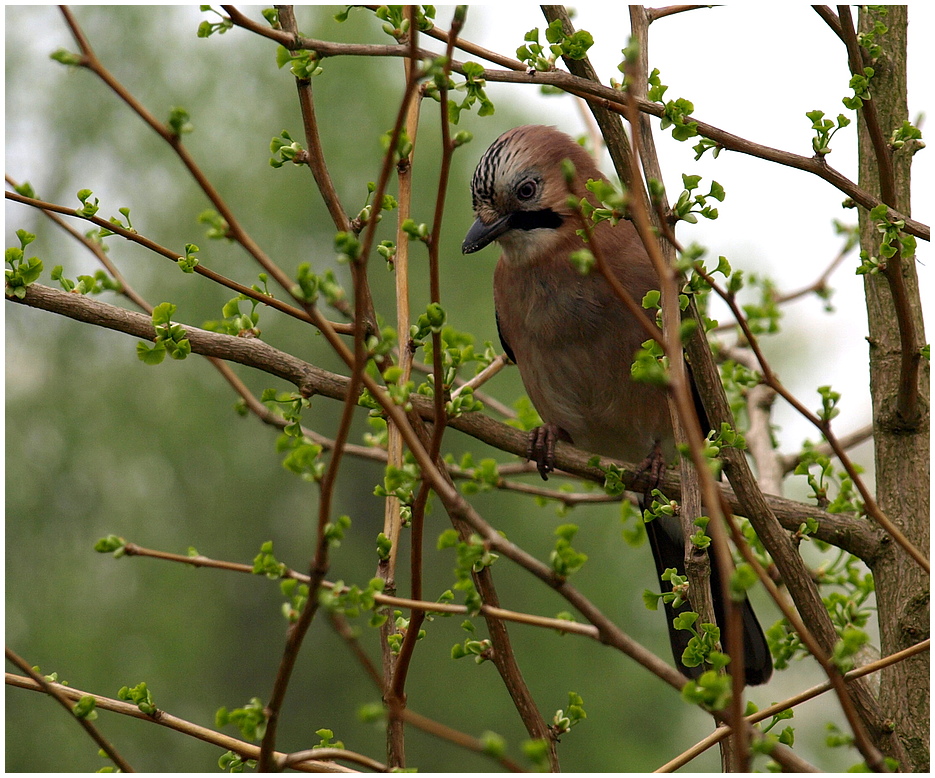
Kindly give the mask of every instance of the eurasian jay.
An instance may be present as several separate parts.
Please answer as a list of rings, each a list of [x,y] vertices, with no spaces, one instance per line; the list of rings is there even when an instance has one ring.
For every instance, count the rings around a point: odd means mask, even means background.
[[[605,179],[587,152],[570,137],[548,126],[526,125],[503,133],[482,156],[472,179],[472,198],[476,219],[461,247],[465,254],[475,252],[497,240],[503,251],[494,274],[494,300],[499,337],[507,355],[518,366],[523,384],[544,425],[530,434],[529,458],[535,460],[544,479],[553,468],[554,444],[558,438],[590,452],[634,463],[646,462],[661,451],[668,463],[676,458],[665,388],[632,380],[631,363],[647,334],[597,269],[583,275],[568,258],[575,251],[587,246],[577,232],[581,227],[580,219],[568,204],[568,197],[595,199],[584,187],[589,179]],[[610,270],[638,304],[647,292],[660,287],[651,262],[632,223],[623,219],[615,225],[605,220],[594,225],[591,240],[597,244]],[[671,567],[684,576],[684,541],[678,517],[654,519],[645,525],[659,576]],[[748,600],[743,605],[745,680],[750,685],[765,683],[773,672],[769,648]],[[670,640],[677,667],[688,677],[698,677],[703,667],[685,668],[680,659],[692,633],[672,627],[674,615],[690,607],[686,604],[677,609],[666,606]],[[712,555],[710,580],[716,618],[722,626],[726,623],[718,568]],[[563,160],[571,161],[575,173],[569,183],[563,170]]]

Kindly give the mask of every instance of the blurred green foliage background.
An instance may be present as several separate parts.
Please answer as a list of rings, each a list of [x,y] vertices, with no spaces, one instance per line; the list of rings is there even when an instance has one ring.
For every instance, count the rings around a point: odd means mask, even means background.
[[[267,539],[288,566],[305,570],[313,548],[318,489],[284,471],[274,447],[277,431],[234,412],[234,394],[211,366],[200,357],[149,368],[136,359],[133,339],[11,304],[6,314],[6,643],[29,662],[83,690],[115,697],[118,688],[146,680],[160,709],[211,727],[216,709],[269,696],[285,637],[278,583],[261,578],[93,553],[95,540],[111,532],[146,547],[181,553],[192,546],[209,557],[249,563]],[[200,41],[198,7],[78,7],[74,12],[103,63],[160,119],[175,105],[188,109],[196,130],[183,141],[257,242],[290,274],[304,261],[319,273],[334,266],[333,228],[307,169],[269,167],[268,143],[284,129],[302,137],[293,76],[275,65],[275,45],[239,29]],[[90,73],[51,61],[52,50],[76,48],[56,8],[6,7],[6,172],[51,202],[76,205],[75,191],[90,187],[108,216],[127,206],[139,232],[179,252],[187,241],[199,244],[202,263],[249,286],[259,271],[236,246],[206,239],[196,216],[210,205],[167,146]],[[559,751],[566,771],[647,771],[708,733],[711,720],[625,657],[590,640],[511,626],[520,665],[547,719],[575,691],[583,697],[589,719],[563,739]],[[645,611],[639,593],[654,584],[649,550],[625,544],[617,506],[577,508],[569,518],[514,495],[485,493],[472,498],[483,515],[522,547],[547,559],[556,526],[570,520],[582,525],[574,546],[591,557],[574,583],[626,631],[663,656],[669,656],[662,615]],[[314,85],[324,149],[343,203],[352,215],[362,206],[382,159],[379,136],[391,128],[402,90],[402,60],[344,57],[327,60]],[[278,747],[297,750],[317,743],[316,728],[328,727],[351,749],[383,759],[381,727],[358,722],[357,709],[381,698],[322,614],[308,635],[287,700]],[[489,729],[504,735],[515,758],[526,734],[492,665],[450,660],[450,647],[465,638],[458,618],[437,618],[419,645],[407,689],[412,709],[476,736]],[[461,118],[476,140],[456,153],[442,238],[442,298],[452,326],[496,343],[490,287],[494,250],[464,259],[459,244],[471,220],[468,184],[476,159],[499,132],[526,121],[552,122],[573,104],[563,96],[543,115],[521,115],[500,99],[493,119]],[[92,742],[48,698],[11,688],[6,695],[6,768],[10,771],[91,771],[105,765]],[[383,501],[371,493],[383,477],[380,466],[345,458],[334,511],[350,515],[354,524],[334,558],[329,578],[364,585],[376,571],[375,535],[382,527]],[[173,301],[179,320],[196,325],[215,318],[232,294],[116,238],[109,238],[110,256],[149,302]],[[145,771],[213,771],[219,749],[154,725],[102,712],[98,724],[132,765]],[[7,246],[19,227],[38,234],[32,251],[70,277],[98,269],[92,256],[35,210],[7,205]],[[265,309],[259,321],[263,339],[310,362],[342,372],[325,341],[311,329]],[[415,158],[415,219],[431,223],[437,174],[438,105],[425,102]],[[493,568],[504,607],[552,616],[567,607],[553,592],[503,560]],[[333,22],[335,8],[301,7],[299,26],[309,36],[342,41],[389,42],[370,12],[354,11],[344,25]],[[421,771],[487,771],[497,765],[409,728],[407,761]],[[453,584],[453,552],[435,552],[434,540],[449,524],[437,503],[429,516],[426,590],[432,599]],[[393,276],[378,257],[369,268],[377,309],[393,322]],[[315,398],[305,422],[327,435],[335,432],[340,406]],[[427,267],[421,246],[413,245],[413,311],[427,303]],[[509,370],[488,388],[509,404],[522,394],[516,370]],[[449,430],[446,450],[492,456],[477,442]],[[256,393],[282,382],[238,367],[237,372]],[[751,695],[762,706],[783,696],[783,678]],[[361,621],[365,648],[378,663],[377,634]],[[795,689],[818,679],[809,668],[796,667]],[[693,769],[718,769],[716,753],[694,762]],[[451,12],[440,8],[437,22],[446,28]],[[393,238],[392,214],[379,237]],[[529,28],[543,23],[531,5]],[[354,440],[365,431],[362,412]]]

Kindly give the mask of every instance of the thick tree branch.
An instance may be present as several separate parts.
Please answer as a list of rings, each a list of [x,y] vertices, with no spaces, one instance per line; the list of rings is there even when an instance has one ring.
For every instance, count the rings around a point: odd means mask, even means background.
[[[904,256],[896,240],[894,255],[886,259],[886,273],[864,275],[869,336],[870,386],[874,429],[875,497],[880,509],[918,549],[929,549],[931,526],[930,491],[930,362],[907,366],[907,359],[921,360],[920,347],[925,342],[923,302],[914,257]],[[892,654],[929,635],[930,573],[928,567],[910,563],[902,543],[893,545],[870,565],[874,577],[881,651]],[[887,133],[908,121],[907,68],[907,42],[910,10],[905,6],[864,6],[859,9],[859,31],[873,36],[880,48],[870,85],[877,119]],[[907,753],[905,768],[927,773],[930,762],[930,656],[920,655],[883,671],[878,697]],[[884,176],[868,115],[860,110],[858,125],[859,184],[872,193],[883,193]],[[910,213],[912,150],[909,143],[891,155],[897,200],[892,204]],[[866,212],[859,212],[861,247],[869,256],[882,256],[880,225]],[[913,346],[906,341],[910,327],[918,340]]]
[[[875,101],[871,92],[869,99],[863,101],[861,109],[873,147],[880,178],[880,196],[883,201],[895,207],[896,197],[896,188],[892,155],[892,150],[886,140],[879,119]],[[858,41],[857,34],[851,15],[849,6],[838,6],[838,16],[843,39],[847,52],[848,65],[852,75],[862,75],[866,64],[864,54]]]
[[[629,213],[655,268],[662,297],[663,345],[669,361],[668,379],[669,413],[676,446],[687,446],[691,455],[681,457],[679,463],[682,486],[681,520],[684,543],[684,563],[690,586],[690,604],[702,623],[716,624],[713,593],[710,586],[711,565],[716,563],[721,572],[721,601],[727,604],[721,646],[739,667],[743,664],[743,646],[740,602],[731,596],[729,581],[734,568],[724,523],[725,504],[718,499],[716,479],[703,457],[704,435],[692,395],[692,381],[683,354],[679,295],[682,279],[677,269],[675,244],[658,239],[668,215],[668,201],[663,192],[657,208],[652,207],[645,190],[649,181],[662,181],[663,177],[648,116],[638,110],[636,99],[647,96],[649,72],[649,17],[642,7],[630,6],[631,40],[639,51],[626,61],[626,79],[629,84],[626,116],[630,126],[632,149],[617,151],[628,158],[631,178],[628,191]],[[749,768],[749,730],[739,726],[744,706],[744,673],[734,671],[731,675],[732,689],[727,720],[736,725],[732,739],[721,745],[722,766],[725,771],[746,772]],[[694,519],[705,514],[711,517],[707,531],[713,540],[707,553],[700,551],[691,541]],[[574,33],[563,7],[555,16],[561,18],[567,34]],[[566,57],[565,62],[571,68],[575,63]]]
[[[240,338],[184,326],[194,353],[215,357],[257,369],[291,383],[305,396],[319,395],[341,401],[347,396],[348,378],[316,367],[255,338]],[[21,304],[59,314],[75,320],[124,333],[150,342],[156,336],[150,317],[89,297],[65,292],[39,284],[27,287],[24,299],[8,298],[8,302]],[[767,503],[785,528],[794,532],[807,517],[815,517],[820,523],[814,537],[846,550],[866,561],[874,559],[882,550],[883,535],[865,521],[827,512],[804,503],[767,495]],[[450,426],[508,453],[525,458],[527,445],[527,435],[482,413],[470,413],[448,420]],[[564,472],[598,483],[604,483],[606,469],[614,460],[602,457],[596,465],[590,463],[594,456],[561,441],[556,447],[556,465]],[[416,411],[428,421],[432,421],[432,404],[426,398],[414,394],[410,397]],[[669,472],[661,488],[676,499],[681,495],[678,477]],[[738,499],[730,487],[721,484],[721,492],[734,512],[745,515]],[[622,480],[627,484],[634,474],[634,463],[617,463],[623,470]]]
[[[785,613],[800,635],[810,651],[819,662],[834,687],[854,733],[857,746],[869,764],[876,767],[883,763],[879,751],[896,756],[903,754],[900,743],[886,727],[884,717],[877,702],[864,683],[856,682],[848,695],[837,669],[829,660],[838,638],[814,581],[808,574],[790,536],[784,531],[755,480],[743,452],[733,448],[725,448],[725,472],[741,499],[743,513],[747,515],[774,561],[798,609],[798,613]],[[698,323],[695,334],[688,340],[687,349],[711,423],[733,422],[717,369],[703,336],[703,327],[692,305]],[[760,565],[745,546],[740,549],[755,570]],[[757,350],[757,356],[765,377],[769,367]],[[739,322],[744,323],[742,313],[734,307],[733,311]],[[785,390],[778,382],[769,384],[781,393]],[[756,342],[751,332],[744,330],[752,340],[751,344],[756,352]],[[764,579],[767,589],[772,583]]]

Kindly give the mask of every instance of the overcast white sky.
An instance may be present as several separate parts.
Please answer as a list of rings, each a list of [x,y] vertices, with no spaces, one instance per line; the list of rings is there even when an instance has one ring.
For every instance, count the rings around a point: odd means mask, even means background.
[[[811,154],[811,128],[805,112],[821,108],[829,118],[847,112],[840,99],[849,93],[844,47],[809,5],[747,3],[692,11],[664,18],[651,25],[649,64],[659,69],[669,99],[684,97],[695,103],[695,117],[750,140],[807,156]],[[676,143],[669,133],[655,133],[671,198],[680,191],[682,172],[716,179],[728,190],[717,221],[682,227],[680,238],[707,246],[711,255],[725,254],[735,265],[771,275],[786,292],[814,281],[842,245],[832,229],[832,218],[856,224],[856,213],[839,208],[844,195],[816,177],[730,152],[693,162],[692,142]],[[784,364],[788,384],[809,407],[819,407],[815,386],[830,384],[846,393],[837,428],[840,434],[870,421],[865,313],[861,278],[855,276],[856,255],[833,276],[835,314],[829,320],[815,297],[789,308],[785,325],[799,324],[798,335],[773,341],[771,356]],[[604,83],[619,75],[616,69],[630,30],[626,5],[587,2],[577,5],[576,27],[591,31],[596,40],[590,57]],[[546,23],[525,4],[509,4],[505,12],[503,6],[471,6],[464,36],[495,50],[512,55],[528,28]],[[909,103],[911,120],[932,109],[932,78],[935,68],[931,38],[935,16],[930,3],[910,5],[909,52]],[[532,90],[491,85],[489,93],[496,100],[528,99],[535,121],[555,125],[577,135],[585,126],[568,98],[541,98]],[[935,173],[931,147],[915,155],[913,171],[913,217],[930,225],[932,221]],[[829,164],[850,178],[856,179],[856,121],[834,138]],[[804,436],[818,437],[812,428],[785,408],[776,408],[785,448],[796,448]],[[919,241],[918,268],[924,301],[932,299],[935,288],[931,245]],[[809,375],[789,375],[797,361],[810,369]]]

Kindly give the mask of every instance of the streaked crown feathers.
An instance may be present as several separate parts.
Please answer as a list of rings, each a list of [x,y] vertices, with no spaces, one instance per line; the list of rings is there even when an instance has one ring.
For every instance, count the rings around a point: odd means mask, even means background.
[[[471,186],[473,207],[478,216],[487,220],[516,207],[515,189],[520,186],[525,178],[537,180],[542,189],[536,199],[537,207],[547,206],[565,212],[564,202],[570,192],[563,176],[561,166],[563,159],[569,159],[575,167],[577,180],[571,190],[578,194],[584,195],[584,183],[589,178],[604,178],[584,149],[569,136],[550,126],[538,125],[524,125],[508,131],[495,140],[481,158],[474,173]]]

